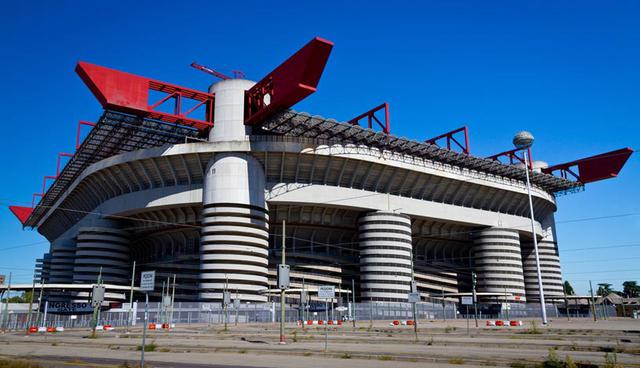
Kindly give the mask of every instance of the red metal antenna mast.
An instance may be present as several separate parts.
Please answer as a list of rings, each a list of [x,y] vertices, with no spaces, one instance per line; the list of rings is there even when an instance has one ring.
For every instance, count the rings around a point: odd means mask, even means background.
[[[191,67],[212,75],[223,80],[232,79],[232,78],[211,68],[198,64],[195,61],[190,64]],[[233,78],[244,78],[244,73],[241,71],[237,70],[233,70],[234,77]]]

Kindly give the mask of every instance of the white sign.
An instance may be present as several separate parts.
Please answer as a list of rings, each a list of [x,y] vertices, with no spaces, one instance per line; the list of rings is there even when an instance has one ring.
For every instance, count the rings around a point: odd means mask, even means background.
[[[140,286],[140,290],[145,292],[149,291],[153,291],[155,287],[155,271],[146,271],[141,273]]]
[[[461,299],[461,304],[464,305],[472,305],[473,303],[473,297],[471,296],[462,296]]]
[[[347,307],[341,306],[334,309],[337,311],[341,311],[339,312],[347,311],[348,309]]]
[[[411,303],[416,303],[420,302],[420,294],[417,292],[413,292],[408,294],[408,302]]]
[[[92,306],[97,307],[95,306],[100,306],[103,301],[104,301],[104,297],[106,289],[104,285],[93,285],[92,290],[92,300],[91,302]]]
[[[321,299],[331,299],[335,298],[335,286],[326,285],[324,286],[319,286],[318,289],[318,298]]]

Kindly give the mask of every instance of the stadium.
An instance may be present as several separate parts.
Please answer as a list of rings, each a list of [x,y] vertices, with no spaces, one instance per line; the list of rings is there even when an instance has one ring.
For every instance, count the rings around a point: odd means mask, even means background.
[[[140,271],[156,270],[158,284],[151,298],[159,301],[162,282],[176,275],[175,300],[190,302],[221,302],[225,288],[244,302],[264,303],[276,289],[276,270],[284,248],[291,271],[291,290],[313,289],[320,285],[334,285],[338,291],[354,292],[356,301],[406,302],[414,281],[422,298],[470,293],[475,276],[478,296],[482,301],[501,296],[513,304],[539,300],[538,270],[533,239],[538,241],[540,275],[545,296],[561,297],[564,290],[555,228],[556,196],[582,190],[585,184],[617,176],[633,151],[627,148],[554,165],[532,160],[530,150],[510,149],[489,157],[476,157],[470,151],[466,127],[421,141],[406,139],[391,132],[388,103],[382,104],[345,123],[291,109],[295,104],[315,92],[334,44],[316,37],[258,82],[223,75],[205,67],[194,65],[221,78],[204,92],[79,61],[76,72],[105,109],[96,121],[78,123],[76,152],[60,154],[55,175],[45,176],[42,191],[34,195],[32,206],[10,207],[25,228],[34,228],[50,242],[50,249],[37,263],[38,283],[57,286],[49,291],[49,300],[86,300],[87,292],[73,287],[104,281],[112,301],[126,301],[128,285],[139,283]],[[527,181],[529,175],[535,225],[532,230]]]

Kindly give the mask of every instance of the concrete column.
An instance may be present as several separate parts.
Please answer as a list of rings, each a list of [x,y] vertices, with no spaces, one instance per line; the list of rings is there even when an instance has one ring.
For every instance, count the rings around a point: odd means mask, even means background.
[[[544,293],[545,297],[563,297],[563,282],[562,278],[559,254],[555,234],[555,221],[552,213],[542,221],[543,237],[538,241],[538,245],[541,273]],[[539,299],[539,290],[533,241],[522,242],[522,250],[525,286],[527,297],[533,300]]]
[[[411,230],[411,224],[409,216],[403,214],[385,211],[377,211],[368,213],[360,218],[358,223],[360,235],[359,235],[361,283],[361,299],[368,301],[383,301],[406,302],[410,290],[412,269],[411,264],[412,241]]]
[[[266,302],[268,297],[263,293],[268,287],[268,215],[265,198],[265,175],[261,164],[252,157],[244,153],[217,153],[209,162],[204,182],[202,224],[200,247],[200,299],[210,301],[221,301],[226,281],[229,289],[235,297],[236,290],[241,300],[260,302]]]
[[[505,229],[492,227],[474,233],[472,256],[475,271],[477,275],[477,292],[481,293],[485,292],[501,294],[507,293],[513,295],[506,298],[514,302],[517,295],[521,301],[525,301],[525,291],[519,233],[512,229]]]
[[[209,141],[213,142],[220,141],[224,141],[243,140],[250,132],[250,127],[244,125],[244,113],[245,91],[251,88],[256,83],[251,81],[240,79],[231,79],[218,82],[214,84],[209,88],[209,92],[215,94],[214,118],[214,125],[209,134]]]
[[[202,224],[200,247],[200,272],[199,299],[210,301],[221,301],[226,283],[230,292],[238,294],[241,300],[260,302],[267,302],[267,297],[264,293],[268,288],[268,214],[265,196],[265,173],[260,163],[247,153],[239,152],[217,153],[209,162],[204,176]],[[214,125],[209,134],[209,142],[217,142],[245,140],[251,129],[244,125],[245,91],[251,88],[255,83],[251,81],[238,79],[231,79],[218,82],[212,85],[208,91],[215,94]]]
[[[109,220],[94,220],[92,224],[79,228],[76,243],[75,260],[73,272],[73,283],[91,284],[96,282],[101,268],[103,282],[109,284],[130,285],[130,254],[129,233],[121,228],[117,222]]]

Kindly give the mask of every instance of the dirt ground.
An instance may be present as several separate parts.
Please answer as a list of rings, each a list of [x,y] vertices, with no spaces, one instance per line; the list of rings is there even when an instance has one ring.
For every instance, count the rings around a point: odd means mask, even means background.
[[[584,366],[604,366],[606,358],[617,361],[619,367],[640,367],[640,320],[614,318],[604,321],[555,319],[547,326],[542,326],[535,320],[525,320],[521,327],[486,327],[483,319],[476,329],[473,319],[467,332],[467,320],[423,321],[419,322],[417,340],[412,326],[392,326],[387,322],[360,321],[354,329],[350,322],[340,326],[328,326],[328,348],[325,352],[325,326],[308,326],[304,328],[291,324],[286,326],[287,345],[278,344],[279,324],[255,324],[229,325],[227,331],[220,325],[204,325],[178,326],[172,330],[148,331],[147,343],[153,346],[145,354],[146,362],[153,367],[280,367],[286,368],[313,367],[430,367],[463,366],[468,367],[495,366],[532,367],[548,359],[550,352],[564,362],[567,356]],[[139,363],[142,330],[139,326],[127,333],[123,327],[112,331],[100,331],[96,339],[91,339],[87,330],[68,330],[61,333],[27,335],[23,332],[6,332],[0,336],[0,357],[26,359],[45,367],[133,367]]]

